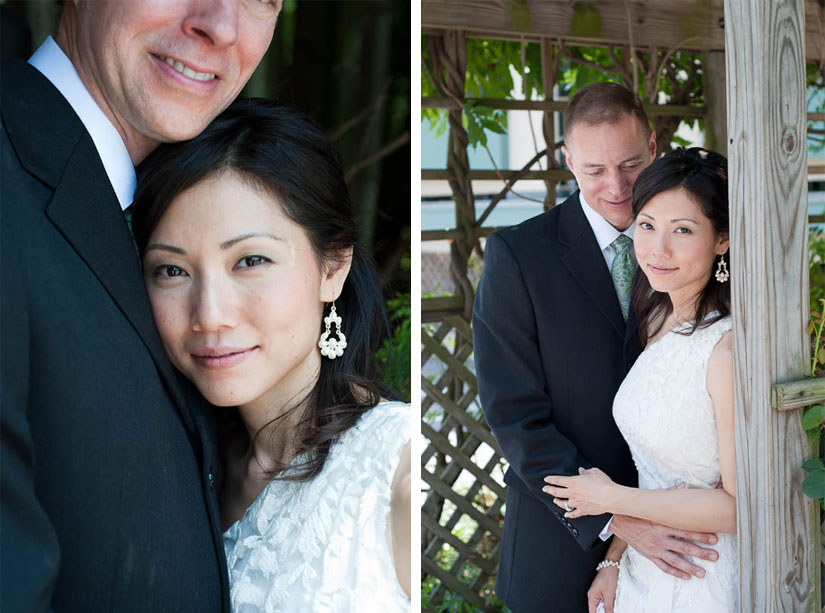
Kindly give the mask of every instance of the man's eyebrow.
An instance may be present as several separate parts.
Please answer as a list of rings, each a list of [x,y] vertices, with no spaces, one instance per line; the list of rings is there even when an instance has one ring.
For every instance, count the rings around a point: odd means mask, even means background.
[[[220,248],[224,250],[232,247],[238,243],[248,239],[258,237],[269,238],[276,241],[283,241],[284,239],[276,235],[260,232],[262,233],[248,233],[221,243]]]
[[[619,165],[625,164],[629,162],[637,161],[641,161],[643,158],[643,154],[637,154],[619,162]],[[605,164],[597,163],[585,163],[581,166],[588,168],[602,167],[606,166]]]
[[[166,251],[181,255],[186,255],[186,251],[178,247],[170,245],[159,243],[154,243],[147,246],[144,250],[145,253],[152,250],[157,250]]]

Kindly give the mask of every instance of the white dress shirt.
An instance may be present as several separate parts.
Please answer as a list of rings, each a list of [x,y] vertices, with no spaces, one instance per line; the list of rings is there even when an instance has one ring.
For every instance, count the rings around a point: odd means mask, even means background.
[[[635,227],[635,221],[631,224],[629,228],[622,233],[615,228],[588,204],[581,191],[579,197],[582,208],[589,224],[595,235],[597,242],[606,262],[609,271],[612,271],[612,264],[616,254],[615,249],[612,244],[619,235],[624,234],[632,240],[634,235]],[[635,250],[630,250],[631,257],[635,266],[636,262]]]
[[[98,152],[107,175],[122,209],[125,210],[132,202],[136,185],[136,174],[128,151],[119,133],[92,97],[81,80],[73,64],[50,35],[29,60],[30,64],[42,73],[61,93],[75,112],[89,133]]]

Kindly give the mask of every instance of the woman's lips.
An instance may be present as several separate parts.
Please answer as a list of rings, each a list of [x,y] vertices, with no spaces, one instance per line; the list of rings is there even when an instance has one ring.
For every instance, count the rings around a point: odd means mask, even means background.
[[[195,362],[206,369],[215,370],[230,368],[240,363],[257,350],[257,346],[252,348],[241,350],[203,350],[198,354],[193,353],[191,354]]]
[[[663,267],[659,267],[649,264],[646,268],[655,274],[666,274],[671,273],[679,269],[677,268]]]

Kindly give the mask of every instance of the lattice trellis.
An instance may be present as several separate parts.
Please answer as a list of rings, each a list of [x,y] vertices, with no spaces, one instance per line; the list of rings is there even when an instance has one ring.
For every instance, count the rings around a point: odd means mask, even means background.
[[[492,589],[496,572],[505,498],[503,480],[504,462],[501,453],[482,416],[477,400],[477,386],[472,364],[472,336],[469,324],[460,316],[448,316],[442,322],[422,329],[422,433],[429,443],[422,457],[422,478],[428,495],[422,509],[422,579],[424,586],[424,610],[431,610],[457,596],[483,611],[501,611],[500,606],[494,604]]]

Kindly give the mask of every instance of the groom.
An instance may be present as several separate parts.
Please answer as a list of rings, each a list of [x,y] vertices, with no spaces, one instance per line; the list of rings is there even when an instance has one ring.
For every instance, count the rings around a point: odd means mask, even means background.
[[[632,190],[636,177],[655,158],[656,142],[640,100],[623,86],[600,82],[578,90],[564,112],[564,155],[580,190],[551,211],[489,236],[473,317],[474,353],[483,412],[508,462],[506,511],[496,592],[515,613],[526,611],[586,612],[587,592],[599,563],[606,557],[609,537],[615,533],[667,572],[685,579],[703,572],[681,554],[713,560],[716,553],[681,539],[712,542],[715,537],[683,531],[628,517],[595,516],[569,520],[542,489],[545,475],[578,473],[578,468],[598,466],[619,483],[635,486],[636,474],[630,453],[610,414],[614,395],[640,350],[634,319],[629,310],[629,291],[634,272]]]
[[[270,44],[280,4],[241,0],[66,0],[55,39],[48,38],[31,59],[2,67],[2,155],[0,239],[3,303],[0,312],[0,557],[0,611],[229,611],[228,587],[216,493],[217,445],[201,400],[171,367],[156,334],[138,260],[124,216],[135,187],[135,167],[161,142],[193,138],[238,95]]]

